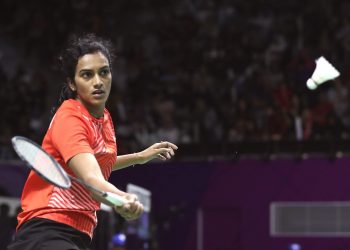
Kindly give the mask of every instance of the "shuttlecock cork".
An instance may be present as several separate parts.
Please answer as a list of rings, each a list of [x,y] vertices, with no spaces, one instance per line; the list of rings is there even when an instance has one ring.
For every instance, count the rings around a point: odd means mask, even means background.
[[[307,80],[307,87],[311,90],[315,90],[318,86],[327,81],[332,80],[336,78],[340,75],[339,71],[322,56],[316,60],[316,67],[312,75],[312,77]]]

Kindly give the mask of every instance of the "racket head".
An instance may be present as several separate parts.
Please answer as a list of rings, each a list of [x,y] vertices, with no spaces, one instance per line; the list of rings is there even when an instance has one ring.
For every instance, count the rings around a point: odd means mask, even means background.
[[[13,148],[17,154],[24,163],[28,167],[49,183],[64,189],[67,189],[71,187],[71,181],[68,175],[54,158],[45,151],[43,150],[41,146],[29,139],[25,137],[19,136],[14,136],[11,140]]]

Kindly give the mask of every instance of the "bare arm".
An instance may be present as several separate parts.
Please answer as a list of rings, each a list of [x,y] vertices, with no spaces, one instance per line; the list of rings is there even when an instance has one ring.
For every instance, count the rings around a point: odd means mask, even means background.
[[[118,155],[116,164],[113,166],[112,171],[121,169],[138,164],[141,160],[141,156],[140,153],[134,153],[132,154]]]
[[[122,196],[128,200],[128,203],[119,208],[115,207],[115,210],[122,215],[125,219],[133,219],[137,218],[142,214],[143,210],[143,206],[140,204],[136,195],[126,193],[122,191],[117,188],[112,184],[105,180],[100,169],[100,167],[94,155],[90,153],[82,153],[75,156],[69,160],[68,165],[73,171],[76,175],[79,178],[85,182],[101,190],[109,192],[115,193]],[[98,196],[92,193],[93,198],[99,201]]]
[[[69,160],[68,165],[71,168],[78,178],[82,179],[85,182],[101,190],[110,192],[115,193],[122,196],[126,196],[126,193],[120,190],[110,183],[104,179],[98,163],[94,155],[90,153],[80,153]]]
[[[154,144],[142,151],[137,153],[122,155],[118,156],[116,164],[113,167],[113,171],[117,170],[138,164],[143,164],[148,162],[154,159],[166,160],[171,158],[175,153],[173,152],[179,148],[174,144],[169,142],[159,142],[161,143],[156,143]]]

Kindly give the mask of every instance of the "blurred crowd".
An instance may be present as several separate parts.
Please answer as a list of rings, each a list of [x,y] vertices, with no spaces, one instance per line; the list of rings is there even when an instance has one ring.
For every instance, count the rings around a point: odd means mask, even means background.
[[[51,109],[56,104],[63,81],[60,77],[56,59],[66,40],[75,33],[92,32],[112,40],[116,49],[116,58],[113,71],[113,85],[108,107],[115,122],[119,149],[120,153],[138,150],[156,141],[169,140],[178,144],[197,143],[207,145],[223,142],[265,141],[274,140],[315,140],[327,138],[348,138],[350,125],[349,101],[350,31],[350,2],[343,0],[314,0],[306,1],[284,0],[255,1],[233,0],[126,0],[116,1],[60,0],[25,2],[2,0],[0,11],[0,78],[2,86],[0,100],[3,110],[0,128],[1,159],[11,158],[10,139],[13,134],[25,135],[40,143],[52,116]],[[305,83],[315,69],[315,59],[324,55],[342,74],[336,80],[324,84],[314,91],[307,90]]]

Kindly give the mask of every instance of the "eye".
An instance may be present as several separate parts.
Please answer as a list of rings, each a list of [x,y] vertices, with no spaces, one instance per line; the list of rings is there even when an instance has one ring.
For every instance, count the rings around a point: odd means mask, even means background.
[[[92,73],[88,71],[85,71],[81,73],[81,77],[85,79],[88,79],[92,77]]]
[[[110,70],[106,68],[104,70],[103,68],[100,72],[100,75],[104,77],[108,76],[108,75],[110,72]]]

